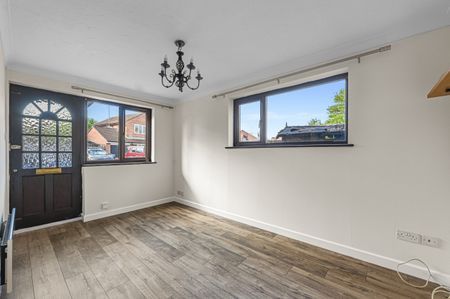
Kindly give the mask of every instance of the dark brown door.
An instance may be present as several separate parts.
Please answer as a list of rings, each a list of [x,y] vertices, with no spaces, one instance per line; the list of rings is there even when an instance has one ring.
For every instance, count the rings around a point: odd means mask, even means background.
[[[21,228],[33,226],[76,217],[80,216],[81,210],[81,150],[80,152],[83,102],[79,97],[38,89],[10,84],[10,208],[16,208],[16,227]]]

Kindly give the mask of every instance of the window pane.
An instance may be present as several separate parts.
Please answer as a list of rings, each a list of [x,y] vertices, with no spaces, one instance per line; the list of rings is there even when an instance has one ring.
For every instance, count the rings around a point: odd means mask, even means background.
[[[37,136],[31,136],[23,135],[22,138],[22,151],[26,152],[30,151],[34,151],[35,152],[39,151],[39,137]]]
[[[67,108],[64,108],[58,112],[57,115],[58,119],[70,120],[72,119],[71,114]]]
[[[40,108],[42,112],[47,112],[48,110],[48,101],[46,100],[37,100],[33,102]]]
[[[56,167],[56,153],[42,153],[41,156],[41,167],[44,168],[52,168]]]
[[[39,119],[32,118],[28,118],[24,117],[22,121],[22,133],[25,134],[29,134],[38,135],[39,133]]]
[[[93,101],[88,101],[87,116],[87,160],[94,161],[119,160],[119,107],[115,105]]]
[[[39,109],[43,112],[47,112],[48,110],[48,101],[45,99],[40,99],[33,102],[39,107]]]
[[[54,113],[58,112],[61,108],[62,108],[64,107],[60,104],[53,101],[50,101],[50,111]]]
[[[131,110],[125,110],[125,158],[129,159],[136,158],[146,158],[146,132],[147,130],[146,113],[141,111]]]
[[[22,156],[22,168],[25,169],[32,169],[39,168],[39,154],[37,153],[23,153]]]
[[[41,145],[42,151],[48,151],[52,152],[56,151],[56,137],[41,136]]]
[[[258,101],[239,105],[239,121],[240,125],[239,132],[239,142],[254,142],[260,140],[260,103],[261,102]]]
[[[72,136],[72,123],[70,122],[60,121],[59,124],[59,135],[62,136]]]
[[[266,97],[267,113],[267,143],[316,142],[346,141],[345,112],[346,108],[345,105],[346,79],[329,82],[312,86],[288,91]]]
[[[59,153],[59,167],[64,168],[72,167],[72,154],[70,153]]]
[[[56,135],[56,121],[47,119],[42,119],[41,122],[41,134],[44,135]]]
[[[23,114],[29,116],[40,116],[41,112],[33,103],[29,103],[24,109]]]
[[[64,152],[68,152],[72,151],[72,138],[70,137],[60,137],[59,140],[59,151]]]

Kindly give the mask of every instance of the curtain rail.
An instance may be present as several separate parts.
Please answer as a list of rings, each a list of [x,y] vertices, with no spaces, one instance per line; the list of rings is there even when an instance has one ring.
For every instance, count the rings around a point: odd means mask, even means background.
[[[173,109],[175,107],[166,105],[148,101],[146,101],[130,97],[119,95],[101,91],[96,90],[82,87],[76,86],[74,85],[70,87],[75,90],[79,90],[83,93],[85,92],[83,91],[93,92],[99,94],[121,98],[135,101],[160,107],[161,108]]]
[[[211,97],[214,99],[218,97],[224,97],[229,94],[255,87],[272,82],[272,81],[276,81],[280,84],[280,80],[307,72],[315,70],[333,65],[340,63],[357,59],[359,61],[363,57],[383,52],[391,50],[391,45],[385,45],[387,46],[380,47],[376,49],[368,51],[336,60],[322,64],[312,67],[300,70],[295,72],[269,79],[242,87],[214,95]]]

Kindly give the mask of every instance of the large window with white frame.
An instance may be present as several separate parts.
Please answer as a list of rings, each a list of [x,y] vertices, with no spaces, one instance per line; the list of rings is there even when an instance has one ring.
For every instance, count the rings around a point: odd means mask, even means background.
[[[285,88],[271,91],[234,100],[234,147],[288,146],[343,145],[348,144],[348,76],[346,73]]]

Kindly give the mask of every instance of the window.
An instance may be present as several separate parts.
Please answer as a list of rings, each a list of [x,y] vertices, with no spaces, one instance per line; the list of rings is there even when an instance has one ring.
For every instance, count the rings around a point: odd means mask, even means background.
[[[150,162],[150,156],[148,143],[150,139],[148,133],[147,127],[151,116],[151,110],[123,105],[114,103],[103,102],[92,100],[87,100],[86,153],[86,163],[92,162],[99,163],[111,163],[137,161],[146,162]]]
[[[134,133],[137,134],[145,134],[145,125],[138,124],[134,124]]]
[[[257,146],[300,145],[347,144],[347,78],[347,74],[343,74],[286,88],[238,99],[234,103],[234,146]]]
[[[114,104],[105,103],[94,101],[88,101],[87,106],[87,161],[105,161],[118,160],[120,159],[119,152],[119,106]]]
[[[244,102],[238,106],[239,122],[241,125],[239,132],[239,142],[245,143],[258,142],[260,141],[260,134],[261,112],[261,104],[259,100],[252,101],[252,99],[248,102]]]
[[[125,112],[126,119],[125,124],[125,159],[145,158],[146,146],[146,142],[145,129],[147,124],[147,120],[146,113],[141,111],[127,109]]]

